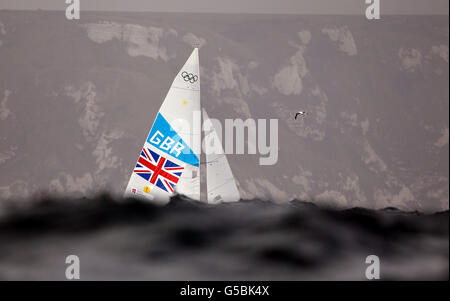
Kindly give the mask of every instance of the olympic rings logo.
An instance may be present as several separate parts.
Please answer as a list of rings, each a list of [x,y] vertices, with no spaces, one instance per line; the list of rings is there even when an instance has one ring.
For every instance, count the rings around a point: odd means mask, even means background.
[[[188,81],[193,84],[194,83],[198,80],[198,76],[191,73],[189,73],[185,71],[183,71],[181,75],[184,80],[184,81]]]

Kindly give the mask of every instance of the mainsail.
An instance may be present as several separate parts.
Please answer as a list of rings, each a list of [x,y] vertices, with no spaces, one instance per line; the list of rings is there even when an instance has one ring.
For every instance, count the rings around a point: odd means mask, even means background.
[[[241,198],[230,167],[219,138],[213,123],[209,118],[205,110],[203,108],[203,117],[204,123],[203,125],[205,133],[204,142],[204,149],[206,154],[207,178],[207,202],[210,203],[215,204],[223,202],[236,202]]]
[[[185,195],[194,200],[200,200],[200,182],[199,161],[201,146],[200,83],[198,50],[196,47],[183,67],[176,76],[158,113],[143,147],[126,189],[124,196],[138,197],[162,203],[167,203],[175,192]]]

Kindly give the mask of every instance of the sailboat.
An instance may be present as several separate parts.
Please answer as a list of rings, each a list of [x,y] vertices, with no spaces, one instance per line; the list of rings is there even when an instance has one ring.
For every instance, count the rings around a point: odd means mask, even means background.
[[[193,200],[213,204],[238,201],[240,197],[236,183],[216,130],[205,110],[201,114],[199,61],[198,48],[195,48],[186,62],[176,76],[158,112],[145,142],[141,150],[125,191],[124,197],[132,197],[144,199],[160,204],[167,204],[174,195],[183,195]],[[201,200],[200,168],[206,166],[206,200]],[[205,130],[204,145],[206,161],[200,162],[202,135],[201,119],[202,115],[204,120],[203,129]]]

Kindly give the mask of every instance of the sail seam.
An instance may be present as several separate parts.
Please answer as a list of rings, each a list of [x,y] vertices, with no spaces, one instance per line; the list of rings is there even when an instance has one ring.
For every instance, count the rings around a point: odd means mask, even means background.
[[[180,89],[184,90],[193,91],[199,92],[201,90],[197,89],[193,89],[185,88],[180,87],[172,86],[172,88]]]

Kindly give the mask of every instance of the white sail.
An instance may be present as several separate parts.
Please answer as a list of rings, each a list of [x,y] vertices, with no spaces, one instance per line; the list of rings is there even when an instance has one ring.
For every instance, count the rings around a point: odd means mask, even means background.
[[[185,195],[195,200],[200,200],[200,182],[199,161],[201,145],[200,83],[198,49],[195,48],[186,63],[176,76],[158,113],[145,143],[143,147],[126,189],[124,196],[139,197],[161,203],[167,203],[175,192]]]
[[[236,185],[235,180],[228,162],[219,138],[215,128],[204,109],[203,110],[203,117],[204,123],[203,125],[205,134],[204,141],[204,149],[206,154],[207,178],[207,199],[208,203],[215,204],[223,202],[237,202],[240,198],[239,192]]]

